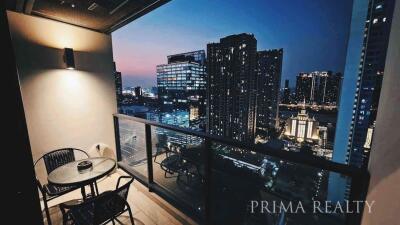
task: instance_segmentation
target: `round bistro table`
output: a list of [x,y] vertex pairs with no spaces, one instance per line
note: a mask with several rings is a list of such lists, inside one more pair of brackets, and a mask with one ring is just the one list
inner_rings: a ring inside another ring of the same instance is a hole
[[[75,186],[81,188],[82,196],[85,201],[87,197],[85,191],[85,186],[89,184],[90,188],[92,197],[94,197],[95,193],[94,182],[99,179],[109,174],[116,166],[116,161],[110,158],[102,157],[94,157],[96,158],[91,158],[74,161],[59,167],[52,171],[48,176],[48,183],[59,186]],[[83,161],[90,161],[92,164],[92,168],[80,171],[77,168],[78,163]]]

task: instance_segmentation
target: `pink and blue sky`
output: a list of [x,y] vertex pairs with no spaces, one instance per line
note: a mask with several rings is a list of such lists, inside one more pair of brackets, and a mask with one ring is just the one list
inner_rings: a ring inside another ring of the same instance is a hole
[[297,73],[318,70],[331,70],[335,72],[343,72],[350,23],[352,0],[224,0],[173,0],[163,6],[121,28],[112,34],[114,59],[118,69],[123,75],[123,86],[138,86],[147,87],[156,86],[156,65],[166,63],[167,55],[196,50],[206,49],[206,43],[215,42],[225,36],[238,33],[253,33],[258,41],[258,50],[284,48],[282,80],[289,79],[293,87]]

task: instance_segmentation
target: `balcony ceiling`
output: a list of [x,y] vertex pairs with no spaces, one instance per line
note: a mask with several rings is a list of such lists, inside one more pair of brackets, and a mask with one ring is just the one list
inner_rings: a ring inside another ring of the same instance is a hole
[[86,0],[7,0],[7,9],[33,15],[63,22],[105,33],[109,33],[142,16],[171,0]]

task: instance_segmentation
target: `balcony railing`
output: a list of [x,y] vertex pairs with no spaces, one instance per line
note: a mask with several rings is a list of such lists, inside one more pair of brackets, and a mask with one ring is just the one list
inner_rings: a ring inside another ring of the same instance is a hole
[[118,162],[121,168],[134,176],[153,191],[190,216],[203,224],[271,224],[275,225],[286,224],[318,224],[325,225],[360,224],[361,213],[348,213],[335,210],[335,203],[327,205],[330,212],[321,213],[318,209],[326,209],[324,204],[329,203],[330,195],[328,188],[330,177],[338,177],[345,181],[336,185],[347,197],[349,210],[354,212],[363,207],[354,202],[364,200],[368,179],[368,173],[364,170],[346,165],[333,162],[311,155],[271,149],[263,146],[245,144],[237,141],[177,127],[115,113],[114,118]]

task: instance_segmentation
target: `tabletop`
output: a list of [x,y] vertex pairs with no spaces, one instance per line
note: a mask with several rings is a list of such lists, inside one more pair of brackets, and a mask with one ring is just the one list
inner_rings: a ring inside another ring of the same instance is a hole
[[[94,157],[96,158],[91,158],[74,161],[59,167],[52,171],[48,176],[48,182],[54,185],[64,186],[81,185],[85,185],[94,182],[94,181],[103,177],[110,173],[116,166],[116,162],[114,159],[103,157]],[[83,161],[88,161],[92,162],[92,168],[84,171],[79,171],[77,168],[78,163]]]

